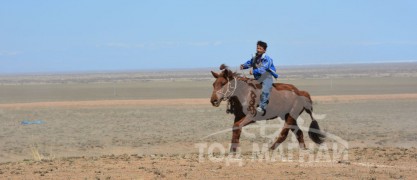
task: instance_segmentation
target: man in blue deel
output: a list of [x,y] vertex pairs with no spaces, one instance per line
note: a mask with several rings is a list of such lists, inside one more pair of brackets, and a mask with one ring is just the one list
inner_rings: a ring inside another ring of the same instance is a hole
[[245,63],[240,66],[240,69],[247,69],[251,67],[253,68],[253,73],[254,77],[257,81],[262,83],[262,92],[260,100],[260,105],[256,109],[259,113],[264,114],[267,106],[273,82],[273,78],[278,78],[278,74],[276,72],[275,66],[274,66],[272,58],[265,54],[267,47],[267,43],[266,43],[262,41],[258,41],[257,44],[257,53],[253,55],[253,57]]

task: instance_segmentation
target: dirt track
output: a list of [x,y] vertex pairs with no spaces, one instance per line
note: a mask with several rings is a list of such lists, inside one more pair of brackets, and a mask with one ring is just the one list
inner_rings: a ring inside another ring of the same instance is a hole
[[251,154],[246,154],[242,155],[243,163],[239,165],[236,160],[227,164],[226,161],[216,162],[211,161],[206,158],[204,162],[199,161],[198,154],[178,155],[165,155],[159,154],[147,156],[137,155],[121,155],[119,156],[109,155],[98,157],[85,157],[69,158],[38,162],[29,160],[21,162],[0,164],[0,178],[25,179],[54,179],[58,178],[73,179],[155,179],[165,178],[172,179],[258,179],[313,179],[317,178],[346,179],[416,179],[417,162],[417,148],[352,148],[349,154],[351,161],[346,161],[301,163],[296,161],[292,162],[272,161],[265,159],[261,159],[251,160]]
[[[45,102],[23,103],[0,104],[0,108],[30,108],[53,107],[83,107],[106,106],[158,106],[165,105],[201,105],[210,103],[208,98],[194,98],[192,99],[161,99],[139,100],[107,100],[85,101],[73,101],[51,102]],[[417,93],[415,94],[390,94],[368,95],[343,95],[321,96],[313,96],[312,98],[314,102],[320,102],[324,103],[329,102],[345,102],[367,100],[398,100],[413,99],[417,99]]]

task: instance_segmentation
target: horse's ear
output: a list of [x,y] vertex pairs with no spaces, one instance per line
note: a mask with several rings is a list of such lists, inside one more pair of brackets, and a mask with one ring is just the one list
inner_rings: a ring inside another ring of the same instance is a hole
[[227,79],[233,78],[233,72],[229,69],[225,69],[223,72],[224,79],[225,78],[229,78]]
[[228,66],[224,64],[221,64],[219,68],[221,70],[228,69]]
[[212,71],[211,72],[213,76],[213,77],[217,79],[219,76],[219,74]]

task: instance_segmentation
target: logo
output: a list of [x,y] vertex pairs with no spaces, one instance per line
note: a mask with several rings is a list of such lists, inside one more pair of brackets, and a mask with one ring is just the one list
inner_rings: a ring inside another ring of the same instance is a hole
[[[278,123],[275,121],[258,121],[242,128],[240,141],[241,145],[236,152],[230,152],[232,144],[228,143],[215,142],[209,141],[210,138],[222,135],[226,133],[232,135],[232,128],[230,128],[218,131],[201,138],[201,142],[194,145],[198,151],[200,163],[209,162],[224,163],[228,166],[234,164],[241,166],[248,163],[259,162],[271,163],[278,162],[301,163],[302,166],[308,166],[312,165],[316,166],[320,163],[325,162],[344,162],[348,161],[348,142],[345,140],[333,134],[315,129],[311,129],[312,132],[319,133],[325,133],[326,137],[326,141],[319,145],[311,141],[306,141],[306,149],[301,148],[295,135],[289,135],[287,139],[274,150],[270,150],[270,147],[275,141],[284,125],[284,121],[278,119]],[[298,127],[295,131],[303,131],[305,141],[308,137],[306,133],[310,130],[303,118],[299,117],[297,120]],[[314,114],[316,120],[321,120],[325,119],[326,115],[322,115]]]

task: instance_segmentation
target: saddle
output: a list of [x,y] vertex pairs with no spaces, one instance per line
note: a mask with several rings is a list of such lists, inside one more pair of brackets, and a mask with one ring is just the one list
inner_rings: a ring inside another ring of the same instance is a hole
[[[279,91],[284,90],[292,91],[298,95],[301,96],[305,95],[304,94],[300,92],[300,90],[293,85],[292,84],[280,83],[273,83],[273,87],[277,90]],[[247,84],[255,89],[262,89],[262,83],[260,83],[256,80],[252,78],[242,77],[238,79],[241,80],[247,83]]]

